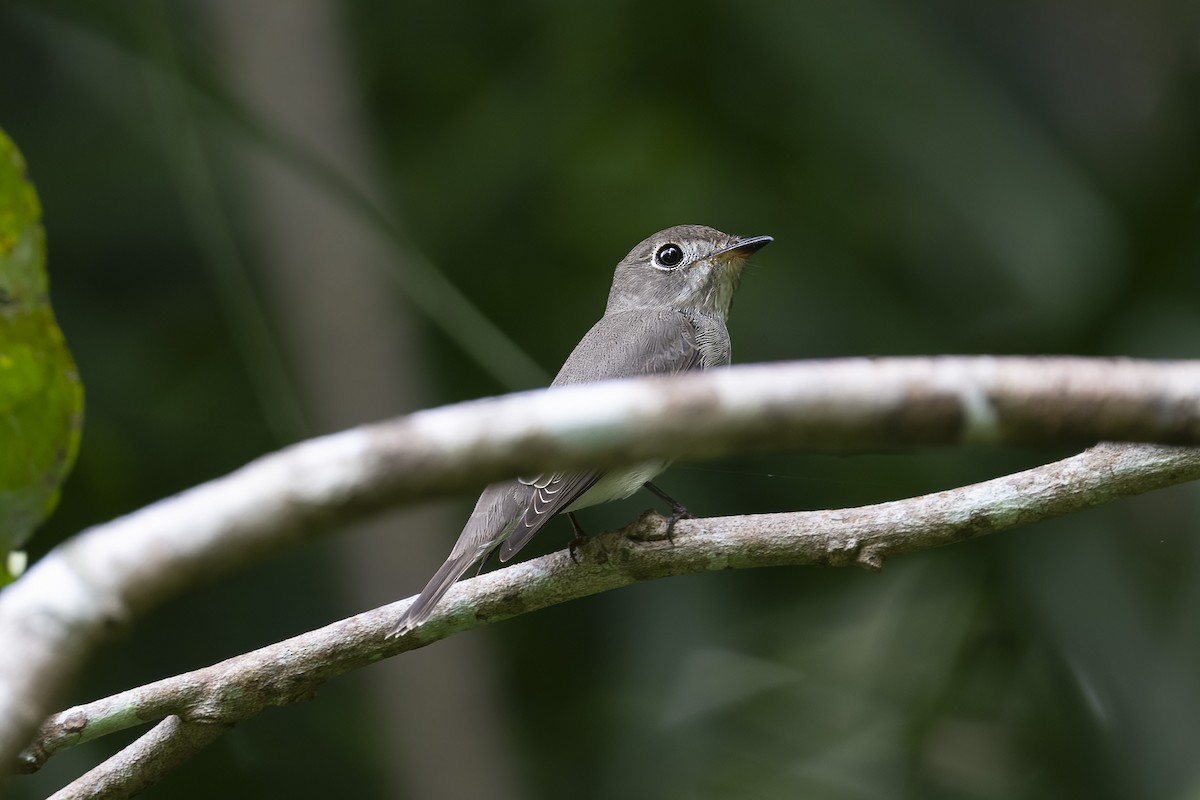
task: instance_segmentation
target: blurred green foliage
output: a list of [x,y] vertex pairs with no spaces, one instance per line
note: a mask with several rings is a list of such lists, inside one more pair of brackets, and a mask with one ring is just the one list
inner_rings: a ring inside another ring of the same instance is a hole
[[[381,218],[362,208],[363,225],[395,229],[550,374],[602,309],[614,263],[645,234],[684,221],[777,238],[746,273],[730,320],[735,362],[872,354],[1047,353],[1196,358],[1200,339],[1200,42],[1195,4],[1123,0],[980,2],[862,0],[404,4],[351,0],[336,6],[387,197]],[[1200,790],[1200,627],[1200,494],[1192,485],[891,564],[880,574],[811,569],[697,576],[633,588],[497,626],[495,674],[526,797],[1089,798],[1194,797]],[[0,5],[0,122],[22,146],[41,191],[54,259],[55,304],[89,390],[89,422],[76,471],[46,537],[50,541],[226,471],[283,443],[277,408],[253,388],[262,372],[290,366],[249,359],[189,220],[173,142],[157,125],[148,80],[177,76],[193,95],[197,125],[252,288],[262,289],[228,140],[255,142],[352,207],[359,200],[303,157],[300,132],[271,129],[225,85],[222,49],[196,5],[49,2]],[[162,610],[91,669],[75,701],[209,662],[352,612],[324,567],[325,544],[266,563]],[[351,676],[306,707],[274,711],[242,727],[148,797],[386,795],[381,778],[399,744],[372,740],[369,701]],[[1057,458],[1058,452],[984,452],[742,458],[673,468],[662,485],[703,515],[846,506],[937,490]],[[497,393],[526,379],[497,379],[441,332],[453,319],[424,320],[435,403]],[[57,758],[45,774],[14,784],[14,797],[43,795],[102,756],[106,744]],[[624,523],[651,502],[647,497],[585,515],[589,529]],[[566,528],[541,536],[543,550],[563,546]],[[457,530],[408,532],[452,542]]]

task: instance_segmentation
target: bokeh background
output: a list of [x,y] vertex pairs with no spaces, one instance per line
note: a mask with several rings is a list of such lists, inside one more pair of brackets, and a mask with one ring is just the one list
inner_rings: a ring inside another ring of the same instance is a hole
[[[54,303],[88,389],[82,453],[60,509],[35,542],[35,555],[75,532],[227,471],[295,439],[400,412],[543,384],[602,310],[614,263],[644,235],[682,221],[777,237],[746,273],[731,319],[735,362],[874,354],[1053,353],[1190,359],[1200,354],[1200,16],[1195,2],[866,0],[508,3],[285,0],[107,3],[33,0],[0,4],[0,124],[23,149],[44,202]],[[1200,487],[1186,486],[892,563],[881,574],[802,568],[695,576],[628,588],[471,633],[329,683],[312,703],[270,711],[240,726],[146,797],[835,798],[1200,798]],[[204,665],[417,591],[448,549],[474,499],[464,495],[348,530],[213,582],[141,621],[93,662],[69,703]],[[675,466],[659,483],[703,515],[823,508],[882,501],[980,480],[1064,455],[1050,450],[749,457]],[[108,739],[54,758],[43,773],[14,782],[11,797],[43,797],[120,745]],[[591,530],[622,524],[653,503],[646,495],[584,515]],[[560,549],[571,534],[557,522],[530,549]]]

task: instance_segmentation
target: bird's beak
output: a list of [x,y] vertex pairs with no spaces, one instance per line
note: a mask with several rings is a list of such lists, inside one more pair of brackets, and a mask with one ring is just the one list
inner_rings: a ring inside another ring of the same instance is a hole
[[745,258],[773,241],[773,237],[764,235],[765,236],[746,237],[740,238],[730,245],[720,250],[714,255],[719,256],[731,253],[736,253],[740,258]]

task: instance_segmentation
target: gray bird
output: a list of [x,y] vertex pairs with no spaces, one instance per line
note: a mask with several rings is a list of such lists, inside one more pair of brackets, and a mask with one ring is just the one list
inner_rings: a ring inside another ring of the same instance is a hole
[[[617,265],[604,316],[589,330],[565,362],[550,387],[640,375],[674,373],[727,365],[730,360],[730,340],[725,321],[746,257],[772,241],[772,236],[736,237],[705,226],[681,225],[656,233],[639,244]],[[500,561],[511,559],[555,514],[566,512],[580,536],[570,512],[608,501],[626,498],[644,486],[670,503],[677,516],[686,511],[649,482],[669,465],[666,459],[617,469],[556,473],[494,483],[484,490],[451,553],[389,635],[401,636],[422,624],[451,585],[498,546]]]

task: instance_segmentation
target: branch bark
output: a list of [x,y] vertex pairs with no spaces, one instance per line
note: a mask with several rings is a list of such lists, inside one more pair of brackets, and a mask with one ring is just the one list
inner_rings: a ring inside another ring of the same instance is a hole
[[[672,378],[648,378],[522,394],[443,408],[315,439],[267,456],[231,474],[85,532],[51,552],[0,597],[0,771],[7,770],[92,648],[117,624],[124,623],[175,592],[320,530],[389,506],[529,471],[620,463],[664,455],[702,457],[740,450],[893,448],[921,444],[1060,444],[1107,439],[1200,444],[1200,363],[1115,360],[984,358],[850,360],[738,367]],[[463,606],[462,588],[448,596],[442,633],[466,627],[471,618],[496,619],[556,602],[565,589],[536,570],[548,568],[541,560],[497,573],[530,583],[517,594],[488,595],[492,575],[474,584],[484,605]],[[739,539],[726,519],[720,531],[744,549],[706,554],[683,548],[646,548],[645,560],[630,561],[632,571],[601,572],[595,588],[569,590],[572,597],[637,580],[652,563],[665,574],[694,570],[716,558],[722,566],[747,566],[774,548],[769,539]],[[825,556],[825,564],[848,558],[868,564],[892,551],[855,535],[847,556]],[[379,646],[373,658],[407,649],[440,629],[431,623],[400,645]],[[994,512],[962,522],[986,528],[1030,511]],[[752,524],[796,533],[797,520],[766,515]],[[831,525],[851,512],[831,512]]]

